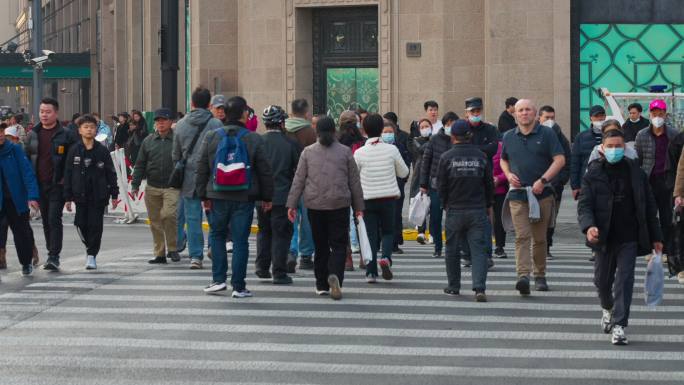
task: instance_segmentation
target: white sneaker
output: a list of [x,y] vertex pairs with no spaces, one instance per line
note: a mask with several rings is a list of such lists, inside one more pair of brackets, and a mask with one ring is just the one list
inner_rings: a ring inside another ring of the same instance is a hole
[[241,290],[233,290],[232,295],[233,298],[245,298],[252,297],[253,295],[249,290],[245,289]]
[[619,325],[615,325],[613,328],[612,335],[612,344],[615,345],[628,345],[628,341],[624,331],[623,327]]
[[97,269],[96,260],[95,256],[89,255],[87,257],[87,261],[85,267],[86,270],[95,270]]
[[678,273],[677,277],[680,284],[684,285],[684,271],[682,271]]
[[427,241],[428,244],[434,244],[434,240],[432,235],[429,235]]
[[229,253],[233,252],[233,242],[227,242],[226,245],[226,251]]
[[329,291],[325,290],[320,290],[316,289],[315,292],[317,296],[326,296],[330,294]]
[[210,285],[202,290],[206,293],[215,293],[220,291],[224,291],[228,288],[227,287],[225,282],[212,282]]
[[607,334],[610,333],[613,327],[612,310],[613,309],[610,310],[602,309],[602,313],[601,324],[603,332]]

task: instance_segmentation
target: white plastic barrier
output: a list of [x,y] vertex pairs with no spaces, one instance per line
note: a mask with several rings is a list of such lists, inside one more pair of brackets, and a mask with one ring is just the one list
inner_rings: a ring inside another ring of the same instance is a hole
[[112,209],[111,204],[108,208],[108,213],[123,213],[125,221],[134,221],[137,213],[147,212],[144,200],[144,194],[146,183],[147,182],[143,180],[140,186],[138,196],[133,196],[131,184],[128,180],[127,168],[124,149],[119,149],[110,153],[113,161],[117,176],[119,191],[119,198],[121,202],[116,209]]

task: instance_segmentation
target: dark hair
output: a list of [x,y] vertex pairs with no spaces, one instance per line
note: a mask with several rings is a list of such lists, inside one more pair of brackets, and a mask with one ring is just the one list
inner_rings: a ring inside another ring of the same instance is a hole
[[330,116],[324,116],[318,121],[316,129],[317,135],[319,139],[319,143],[324,146],[328,147],[334,143],[335,139],[335,122]]
[[615,119],[609,119],[604,122],[601,127],[602,132],[605,132],[607,128],[611,126],[615,126],[616,128],[621,130],[621,125],[619,121]]
[[23,114],[19,113],[15,115],[14,116],[15,120],[17,123],[21,123],[23,120]]
[[363,122],[363,127],[365,132],[369,138],[381,136],[382,131],[384,127],[384,120],[379,114],[375,113],[370,113],[372,114],[367,115]]
[[85,114],[77,119],[76,123],[78,127],[86,123],[93,123],[96,127],[98,123],[96,118],[92,115]]
[[303,98],[301,99],[296,99],[291,103],[291,107],[292,113],[298,115],[302,115],[307,113],[309,109],[309,105],[307,100]]
[[432,100],[429,100],[424,103],[424,109],[426,112],[429,107],[433,107],[438,109],[439,107],[438,103],[436,101]]
[[237,121],[241,119],[243,114],[247,109],[247,101],[243,97],[239,96],[234,96],[229,99],[226,103],[226,117],[227,121]]
[[507,108],[511,106],[514,106],[518,101],[518,99],[514,97],[510,97],[505,100],[505,107]]
[[442,118],[441,120],[443,125],[445,125],[450,121],[454,121],[459,120],[459,116],[454,112],[452,111],[448,111],[450,112],[445,113]]
[[56,111],[59,110],[59,104],[57,100],[53,98],[49,97],[44,97],[43,99],[42,97],[40,104],[48,104],[53,106]]
[[92,112],[89,114],[96,118],[99,118],[100,117],[98,113],[96,112]]
[[74,113],[72,116],[72,121],[75,122],[81,115],[78,113]]
[[4,123],[0,123],[0,130],[3,130],[7,128],[8,126],[8,124],[7,124],[3,122]]
[[383,129],[388,127],[392,128],[396,135],[399,129],[397,125],[392,121],[389,119],[385,118],[384,120]]
[[539,116],[540,116],[545,112],[551,113],[555,113],[555,109],[552,106],[548,105],[543,105],[539,110]]
[[192,93],[191,98],[192,104],[197,108],[208,109],[211,99],[211,93],[208,89],[201,86],[198,86]]
[[392,112],[388,112],[384,114],[383,117],[391,121],[396,125],[398,124],[398,117],[396,113]]
[[431,128],[432,128],[432,122],[430,122],[430,120],[426,118],[423,118],[418,121],[418,127],[420,130],[420,125],[421,125],[423,121],[425,121],[429,123]]
[[629,111],[633,108],[636,108],[639,113],[641,113],[643,112],[643,108],[641,104],[639,103],[633,103],[628,106],[627,111]]
[[623,129],[613,129],[615,130],[610,130],[603,132],[603,137],[602,141],[604,141],[609,138],[618,137],[622,138],[624,142],[624,140],[625,136],[623,131],[621,130]]

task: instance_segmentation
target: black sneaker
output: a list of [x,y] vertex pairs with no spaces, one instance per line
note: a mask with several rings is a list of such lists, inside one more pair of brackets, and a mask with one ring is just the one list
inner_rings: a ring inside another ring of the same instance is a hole
[[31,275],[33,271],[33,267],[32,264],[28,263],[30,264],[24,265],[22,267],[22,275],[25,276],[29,276]]
[[178,252],[174,251],[175,252],[169,252],[168,254],[168,258],[171,259],[172,262],[179,262],[181,259],[180,255]]
[[312,270],[314,267],[312,256],[302,256],[300,259],[300,269],[303,270]]
[[395,246],[393,249],[393,254],[404,254],[403,250],[400,248],[398,247],[400,246]]
[[549,289],[547,282],[545,278],[546,277],[535,277],[535,290],[538,291],[548,291]]
[[471,259],[468,259],[462,258],[462,267],[467,268],[472,266],[472,262]]
[[380,267],[382,271],[381,275],[384,280],[392,280],[393,278],[393,273],[392,273],[390,268],[391,264],[388,258],[382,258],[379,262]]
[[432,256],[432,257],[437,259],[438,258],[442,258],[442,254],[441,250],[439,251],[435,251]]
[[256,276],[261,279],[271,279],[272,277],[271,273],[269,271],[265,270],[256,270],[255,273]]
[[520,295],[529,295],[530,293],[530,284],[529,279],[527,276],[523,276],[518,279],[518,280],[516,284],[515,289],[519,291]]
[[284,276],[275,277],[273,278],[272,283],[275,285],[286,285],[294,283],[293,282],[293,280],[290,276],[286,275],[282,275]]
[[496,257],[501,259],[505,259],[507,258],[507,254],[506,253],[502,247],[497,247],[494,253]]
[[487,302],[487,297],[484,291],[482,290],[477,290],[475,293],[475,301],[478,302]]
[[288,257],[287,264],[287,271],[289,274],[293,274],[296,272],[297,260],[296,256],[292,254],[291,253]]
[[446,294],[452,296],[458,296],[459,294],[459,290],[447,288],[446,288],[442,291]]
[[58,272],[59,270],[59,262],[51,258],[48,258],[48,259],[44,265],[43,264],[43,269],[46,270],[53,272]]
[[149,260],[148,261],[149,264],[167,264],[167,260],[166,257],[162,256],[158,256],[153,259]]

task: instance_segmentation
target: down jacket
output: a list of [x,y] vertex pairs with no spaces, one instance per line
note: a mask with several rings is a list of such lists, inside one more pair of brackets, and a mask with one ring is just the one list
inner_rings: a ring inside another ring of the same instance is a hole
[[398,186],[396,178],[403,178],[407,177],[409,171],[407,166],[400,154],[396,146],[382,142],[381,138],[376,137],[367,139],[365,145],[358,149],[354,154],[354,158],[358,167],[365,200],[395,197],[400,197],[401,193]]

